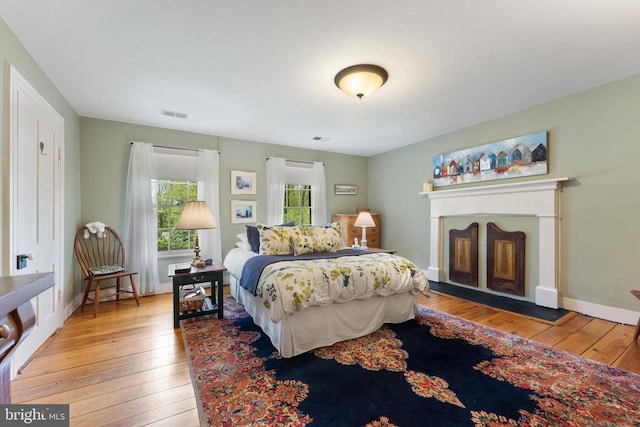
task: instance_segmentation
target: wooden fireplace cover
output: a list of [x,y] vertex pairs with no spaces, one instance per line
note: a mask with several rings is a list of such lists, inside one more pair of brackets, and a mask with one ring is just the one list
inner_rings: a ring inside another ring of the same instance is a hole
[[487,287],[493,290],[520,296],[525,296],[525,233],[521,231],[508,232],[501,229],[495,224],[490,221],[487,225]]
[[449,230],[449,280],[478,287],[478,223],[474,222],[465,229],[461,230],[453,229]]

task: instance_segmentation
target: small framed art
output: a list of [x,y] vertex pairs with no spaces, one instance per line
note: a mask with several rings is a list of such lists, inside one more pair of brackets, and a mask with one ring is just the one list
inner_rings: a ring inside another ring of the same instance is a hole
[[357,185],[340,184],[336,184],[334,187],[334,194],[337,195],[357,195]]
[[231,223],[235,224],[238,223],[252,223],[256,222],[256,217],[257,201],[231,200]]
[[256,194],[256,172],[247,172],[243,171],[231,170],[231,194]]

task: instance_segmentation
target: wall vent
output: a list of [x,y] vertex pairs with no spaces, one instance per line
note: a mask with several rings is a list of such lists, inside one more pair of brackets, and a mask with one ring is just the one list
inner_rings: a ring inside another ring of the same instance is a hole
[[161,109],[161,114],[166,116],[178,118],[183,119],[187,119],[187,114],[168,110]]

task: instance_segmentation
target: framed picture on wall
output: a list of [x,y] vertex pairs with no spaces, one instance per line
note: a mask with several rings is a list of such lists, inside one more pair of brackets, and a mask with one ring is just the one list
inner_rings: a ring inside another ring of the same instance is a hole
[[256,194],[256,172],[247,172],[243,171],[231,170],[231,194]]
[[334,194],[337,195],[357,195],[357,185],[345,184],[336,184],[334,187]]
[[231,200],[231,223],[235,224],[240,223],[252,223],[256,222],[256,217],[257,201]]

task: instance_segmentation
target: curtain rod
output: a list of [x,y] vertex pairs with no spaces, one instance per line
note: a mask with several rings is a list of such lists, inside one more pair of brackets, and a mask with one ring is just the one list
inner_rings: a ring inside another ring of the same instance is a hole
[[[312,165],[316,162],[303,161],[287,159],[284,160],[286,161],[295,163],[310,164]],[[272,159],[272,157],[267,157],[266,160],[268,160]],[[323,164],[324,166],[324,162],[320,162]]]
[[[190,151],[197,152],[201,149],[194,149],[178,147],[174,147],[161,145],[152,144],[154,148],[155,147],[168,149],[177,150]],[[215,151],[220,154],[222,153],[218,150],[213,150],[211,151]],[[134,141],[129,144],[133,145]]]

